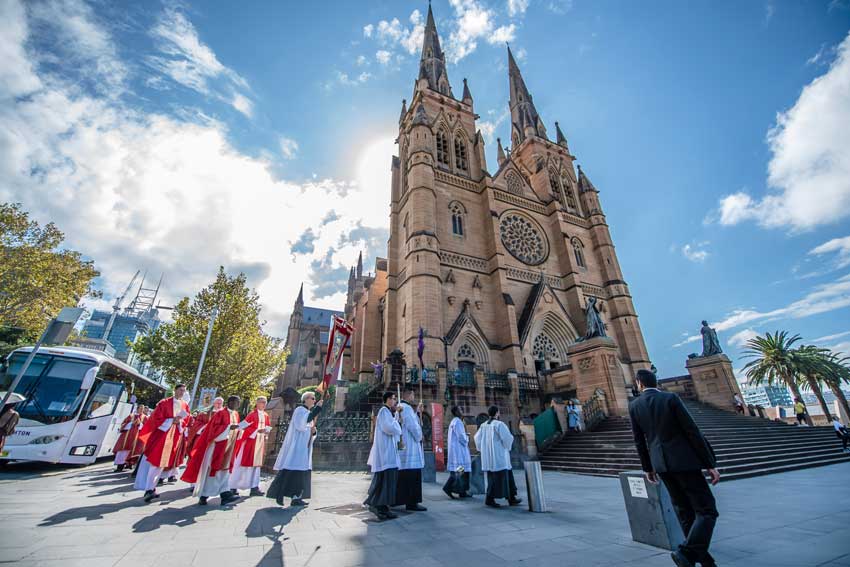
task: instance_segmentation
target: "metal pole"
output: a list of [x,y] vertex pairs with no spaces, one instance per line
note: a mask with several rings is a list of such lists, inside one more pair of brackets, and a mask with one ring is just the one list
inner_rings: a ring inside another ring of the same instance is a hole
[[15,390],[24,375],[49,332],[55,320],[56,319],[51,319],[41,336],[29,354],[23,365],[5,395],[2,406],[0,408],[4,407]]
[[218,308],[214,307],[212,310],[205,341],[196,374],[191,395],[191,408],[193,409],[197,407],[196,396],[198,386],[205,359],[213,328],[214,322],[218,314]]

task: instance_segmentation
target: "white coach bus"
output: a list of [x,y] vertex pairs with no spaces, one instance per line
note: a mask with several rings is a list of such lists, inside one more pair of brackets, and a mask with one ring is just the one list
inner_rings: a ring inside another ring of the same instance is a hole
[[[122,421],[132,411],[134,401],[152,408],[164,395],[165,387],[140,374],[129,366],[100,352],[71,347],[41,347],[14,391],[25,398],[15,407],[21,417],[15,433],[7,438],[0,460],[40,461],[52,463],[89,464],[98,458],[111,455]],[[23,347],[11,353],[0,368],[0,391],[4,396],[33,347]]]

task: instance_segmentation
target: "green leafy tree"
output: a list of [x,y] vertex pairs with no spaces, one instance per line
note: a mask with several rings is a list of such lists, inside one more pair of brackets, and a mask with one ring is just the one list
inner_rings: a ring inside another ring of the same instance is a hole
[[84,260],[79,252],[62,248],[64,235],[52,222],[42,227],[35,221],[31,220],[20,204],[0,203],[0,352],[4,354],[19,344],[34,342],[48,323],[63,307],[76,305],[85,296],[97,297],[101,294],[93,289],[92,282],[99,274],[92,261]]
[[260,315],[261,308],[258,294],[247,287],[245,274],[229,277],[221,267],[213,284],[200,291],[191,301],[185,297],[175,306],[173,322],[161,326],[152,333],[136,341],[132,348],[143,361],[163,370],[171,383],[185,382],[191,388],[201,355],[210,317],[214,308],[220,310],[215,321],[206,359],[198,387],[215,387],[221,396],[238,395],[246,400],[271,391],[274,378],[284,370],[287,353],[279,340],[268,335],[263,330]]
[[[754,385],[784,383],[792,392],[795,399],[803,399],[797,381],[800,370],[800,358],[792,346],[802,338],[798,335],[789,337],[787,331],[777,331],[773,334],[768,332],[763,336],[754,337],[748,341],[743,356],[752,359],[743,369],[748,379],[748,383]],[[809,425],[813,425],[807,413],[806,419]]]
[[813,392],[826,417],[833,414],[824,398],[821,386],[824,383],[823,378],[826,371],[828,362],[826,356],[827,351],[812,345],[804,345],[791,352],[796,358],[796,366],[799,372],[798,381],[806,388]]

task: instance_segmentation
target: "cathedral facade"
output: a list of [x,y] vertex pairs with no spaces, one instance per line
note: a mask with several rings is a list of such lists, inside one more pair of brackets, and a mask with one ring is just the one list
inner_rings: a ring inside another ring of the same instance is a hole
[[[420,327],[425,331],[424,367],[445,368],[448,374],[459,370],[543,376],[547,392],[569,392],[583,400],[600,386],[610,398],[623,398],[637,369],[651,366],[637,315],[615,251],[597,190],[580,167],[556,121],[553,138],[545,126],[509,47],[507,55],[511,125],[509,149],[498,142],[498,163],[488,168],[482,134],[477,128],[473,96],[465,78],[460,98],[454,95],[433,17],[429,8],[418,78],[409,105],[404,101],[399,121],[398,156],[392,158],[390,233],[387,257],[378,259],[374,275],[350,281],[346,317],[355,324],[350,370],[352,379],[370,379],[375,361],[386,361],[394,350],[402,353],[409,366],[418,365],[417,348]],[[595,298],[607,337],[585,340],[588,298]],[[605,352],[591,360],[588,354]]]

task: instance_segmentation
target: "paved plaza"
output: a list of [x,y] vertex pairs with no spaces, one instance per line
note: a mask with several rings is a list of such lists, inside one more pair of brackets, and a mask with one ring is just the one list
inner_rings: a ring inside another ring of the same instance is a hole
[[[160,500],[145,505],[125,474],[115,474],[107,463],[83,468],[64,468],[39,465],[10,467],[0,473],[3,526],[0,536],[0,562],[22,566],[105,567],[193,565],[330,566],[376,565],[447,566],[555,565],[580,566],[613,565],[672,566],[667,551],[632,542],[618,480],[558,473],[545,473],[545,490],[552,513],[536,514],[521,508],[487,509],[480,496],[471,501],[449,501],[435,484],[425,484],[426,513],[404,514],[392,521],[377,523],[360,506],[368,486],[369,476],[355,473],[314,473],[314,497],[309,508],[298,510],[277,507],[272,500],[257,497],[242,500],[230,509],[220,509],[217,497],[206,507],[197,506],[184,483],[163,488]],[[712,550],[721,566],[850,566],[850,463],[720,484],[716,489],[721,514]],[[517,473],[522,495],[525,480]]]

